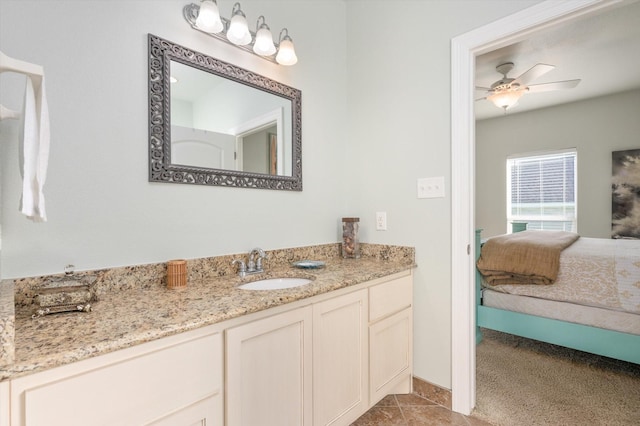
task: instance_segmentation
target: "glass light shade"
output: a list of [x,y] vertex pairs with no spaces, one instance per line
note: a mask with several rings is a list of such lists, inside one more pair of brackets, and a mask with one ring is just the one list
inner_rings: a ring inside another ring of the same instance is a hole
[[297,58],[294,47],[293,43],[290,37],[285,36],[280,43],[279,49],[276,58],[277,62],[282,65],[293,65],[297,63]]
[[486,98],[495,104],[498,108],[508,109],[516,105],[518,101],[525,91],[523,90],[508,90],[506,91],[498,92],[491,95]]
[[253,50],[256,54],[264,56],[268,56],[273,55],[276,51],[271,32],[267,26],[263,24],[257,32],[256,34],[256,38]]
[[217,4],[210,0],[206,0],[201,3],[197,19],[196,20],[196,26],[201,30],[210,33],[218,33],[223,30],[224,26],[221,20]]
[[233,16],[230,23],[229,28],[227,32],[227,39],[234,44],[239,45],[246,45],[250,43],[252,39],[251,34],[248,28],[248,24],[245,15],[241,11],[237,11]]

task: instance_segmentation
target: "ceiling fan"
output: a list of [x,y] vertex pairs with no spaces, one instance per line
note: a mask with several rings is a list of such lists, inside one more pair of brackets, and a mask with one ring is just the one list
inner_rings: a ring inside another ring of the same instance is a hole
[[574,88],[582,80],[578,79],[530,85],[529,83],[535,80],[555,68],[556,66],[538,63],[528,70],[516,78],[510,78],[506,76],[514,67],[514,62],[507,62],[496,66],[496,71],[504,76],[501,79],[493,83],[489,88],[485,87],[476,87],[476,90],[480,90],[485,91],[486,96],[475,100],[481,100],[486,99],[491,101],[498,107],[506,110],[515,106],[520,98],[525,94]]

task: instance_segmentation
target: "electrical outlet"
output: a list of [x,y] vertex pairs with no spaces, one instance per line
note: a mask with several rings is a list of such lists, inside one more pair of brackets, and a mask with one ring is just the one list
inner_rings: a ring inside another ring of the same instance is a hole
[[438,198],[445,197],[444,182],[444,177],[432,177],[430,178],[422,178],[417,180],[417,198]]
[[376,230],[387,230],[387,219],[386,212],[377,212],[376,215]]

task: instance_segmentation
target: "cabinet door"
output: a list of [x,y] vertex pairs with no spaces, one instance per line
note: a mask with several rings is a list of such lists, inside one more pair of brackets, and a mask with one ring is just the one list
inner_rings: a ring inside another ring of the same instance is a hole
[[314,425],[348,425],[366,411],[368,403],[367,385],[368,381],[368,352],[367,289],[358,291],[313,305],[313,399]]
[[162,418],[149,424],[149,426],[223,426],[222,403],[222,399],[220,395],[206,399]]
[[311,425],[312,417],[312,389],[311,385],[312,365],[312,329],[311,325],[312,313],[312,306],[307,306],[226,330],[226,359],[227,363],[226,412],[228,426],[244,425],[249,426],[289,426]]
[[404,380],[411,380],[412,342],[412,309],[408,308],[373,324],[369,327],[370,349],[370,403],[374,404],[388,394]]
[[0,426],[10,426],[10,386],[9,381],[0,382]]
[[[177,413],[201,401],[221,404],[222,398],[222,360],[223,356],[222,335],[218,333],[201,336],[201,330],[148,343],[124,352],[132,355],[122,356],[120,351],[16,379],[11,381],[12,426],[66,425],[143,425]],[[218,411],[219,417],[206,424],[221,424],[223,420],[221,406],[213,407],[211,412]]]

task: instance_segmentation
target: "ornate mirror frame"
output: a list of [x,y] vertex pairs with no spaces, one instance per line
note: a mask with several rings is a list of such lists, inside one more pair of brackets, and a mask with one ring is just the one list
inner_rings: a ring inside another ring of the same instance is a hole
[[[189,49],[153,35],[148,34],[149,85],[149,182],[159,182],[283,190],[302,191],[301,116],[301,91],[252,72]],[[170,64],[172,60],[290,100],[292,105],[292,176],[274,175],[171,164]]]

